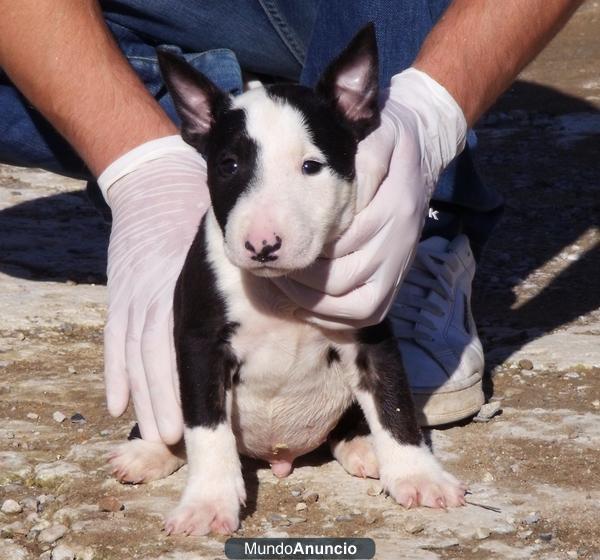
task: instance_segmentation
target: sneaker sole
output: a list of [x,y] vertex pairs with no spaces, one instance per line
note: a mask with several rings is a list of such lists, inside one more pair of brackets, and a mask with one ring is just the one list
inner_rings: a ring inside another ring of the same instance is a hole
[[485,401],[482,384],[481,375],[476,375],[472,384],[453,391],[447,391],[436,393],[413,393],[418,422],[423,427],[430,427],[459,421],[478,413]]

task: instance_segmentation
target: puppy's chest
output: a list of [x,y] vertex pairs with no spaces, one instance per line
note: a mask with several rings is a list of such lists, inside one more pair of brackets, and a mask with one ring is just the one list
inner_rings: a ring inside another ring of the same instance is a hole
[[230,343],[240,364],[239,373],[233,388],[232,421],[242,452],[270,460],[282,454],[297,456],[314,449],[324,441],[352,400],[353,367],[348,366],[355,354],[353,343],[334,344],[320,330],[295,320],[266,315],[247,302],[242,313],[231,313],[229,319],[240,324]]

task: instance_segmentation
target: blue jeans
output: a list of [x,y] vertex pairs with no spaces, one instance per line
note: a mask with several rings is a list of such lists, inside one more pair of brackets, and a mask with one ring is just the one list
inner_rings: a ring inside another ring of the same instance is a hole
[[[182,0],[100,0],[107,24],[130,63],[151,93],[176,123],[177,119],[170,97],[165,90],[157,64],[155,50],[159,46],[167,46],[184,54],[188,61],[226,91],[236,94],[242,89],[242,70],[259,74],[313,85],[324,67],[341,50],[360,27],[371,20],[375,23],[380,53],[380,83],[385,88],[393,75],[410,66],[427,34],[448,4],[449,0],[207,0],[195,2]],[[29,105],[0,70],[0,161],[19,166],[40,167],[60,174],[87,179],[93,179],[82,161],[36,110]],[[471,155],[476,139],[471,132],[468,148],[447,169],[438,183],[432,204],[441,220],[427,219],[424,236],[439,234],[450,237],[462,230],[468,234],[477,255],[500,215],[502,207],[501,195],[483,185],[475,171]]]

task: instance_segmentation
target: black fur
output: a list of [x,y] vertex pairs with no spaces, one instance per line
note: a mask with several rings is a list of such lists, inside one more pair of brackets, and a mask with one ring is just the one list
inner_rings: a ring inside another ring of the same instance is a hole
[[289,84],[278,84],[267,87],[267,93],[271,98],[285,101],[299,110],[302,114],[313,141],[326,157],[328,166],[332,168],[337,174],[348,180],[352,180],[355,175],[355,156],[357,148],[357,142],[349,124],[334,111],[328,101],[315,95],[314,91],[306,87]]
[[[229,213],[239,197],[248,187],[252,180],[256,167],[258,148],[256,144],[248,135],[246,129],[246,113],[241,110],[226,110],[220,114],[208,136],[208,145],[206,153],[207,160],[208,184],[214,212],[220,227],[224,232]],[[234,159],[237,163],[237,171],[232,174],[227,174],[222,171],[221,163],[227,159]]]
[[190,249],[175,289],[174,306],[174,336],[183,415],[186,426],[215,427],[226,420],[225,396],[231,385],[232,376],[238,371],[239,364],[231,349],[229,342],[238,325],[226,322],[225,304],[216,287],[216,279],[206,256],[205,219],[203,219]]
[[[339,116],[348,122],[354,134],[358,140],[362,140],[380,124],[378,72],[378,52],[374,25],[370,23],[359,31],[349,44],[336,59],[327,66],[316,87],[317,94],[322,98],[330,100],[332,106]],[[345,87],[339,88],[338,76],[343,75],[344,71],[355,66],[361,60],[366,62],[367,72],[364,77],[361,91],[351,93]],[[345,112],[344,105],[349,101],[356,102],[360,105],[360,111],[351,118]]]
[[345,412],[334,429],[329,433],[329,441],[350,441],[358,436],[367,436],[370,432],[369,428],[362,411],[357,403],[353,403]]
[[361,373],[361,387],[373,395],[381,424],[400,443],[405,444],[420,445],[423,439],[420,429],[417,423],[412,397],[397,344],[388,322],[385,321],[377,325],[360,329],[357,334],[357,339],[360,345],[360,349],[355,362]]
[[328,348],[326,356],[327,365],[330,367],[335,363],[339,363],[340,361],[340,356],[338,351],[332,346]]

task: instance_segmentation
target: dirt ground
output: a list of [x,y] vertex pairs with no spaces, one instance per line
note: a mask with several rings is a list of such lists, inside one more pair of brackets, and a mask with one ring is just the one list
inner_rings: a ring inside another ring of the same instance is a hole
[[[381,493],[376,481],[351,478],[323,451],[307,458],[288,479],[276,480],[264,465],[248,462],[244,465],[249,497],[240,532],[241,536],[367,536],[375,539],[378,559],[600,558],[600,196],[600,2],[588,0],[565,29],[478,126],[477,165],[486,182],[504,194],[507,208],[479,266],[474,293],[475,315],[486,352],[488,397],[500,403],[501,412],[487,423],[465,422],[429,432],[435,454],[470,486],[469,505],[456,511],[404,510]],[[211,559],[224,557],[222,538],[167,537],[161,530],[163,515],[176,504],[185,479],[185,468],[167,479],[143,486],[121,485],[111,478],[104,459],[108,450],[127,437],[134,417],[110,418],[105,409],[102,376],[102,326],[105,309],[105,262],[108,230],[82,192],[83,184],[39,171],[0,166],[0,506],[0,559],[50,558],[105,559]],[[100,511],[106,496],[116,498],[115,511]],[[16,500],[14,514],[4,500]],[[67,418],[57,422],[57,411]]]

